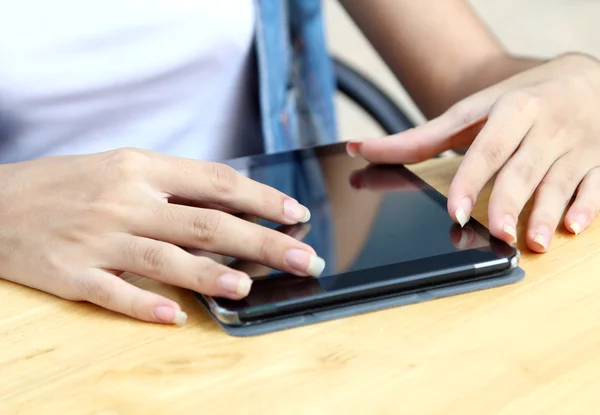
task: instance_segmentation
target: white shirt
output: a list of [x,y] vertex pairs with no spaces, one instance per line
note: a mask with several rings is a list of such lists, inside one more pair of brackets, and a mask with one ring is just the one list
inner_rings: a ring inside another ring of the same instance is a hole
[[47,0],[0,0],[0,163],[19,161],[53,155],[89,153],[124,147],[151,149],[168,154],[213,161],[261,151],[262,147],[253,123],[257,118],[253,56],[254,0]]

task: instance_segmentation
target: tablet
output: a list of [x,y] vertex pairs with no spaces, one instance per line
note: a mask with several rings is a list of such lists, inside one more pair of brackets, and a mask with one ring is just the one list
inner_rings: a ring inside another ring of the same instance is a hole
[[221,323],[232,325],[244,325],[360,303],[365,301],[478,281],[512,271],[518,264],[519,250],[491,236],[485,227],[473,219],[462,228],[452,220],[447,211],[447,199],[403,166],[370,166],[362,159],[349,157],[343,143],[282,153],[232,160],[226,163],[247,173],[251,178],[274,187],[295,198],[311,210],[311,220],[306,224],[283,226],[260,220],[261,224],[289,234],[311,245],[327,264],[320,278],[299,277],[267,268],[260,264],[244,262],[229,258],[229,265],[248,273],[254,280],[250,295],[240,301],[203,296],[204,303]]

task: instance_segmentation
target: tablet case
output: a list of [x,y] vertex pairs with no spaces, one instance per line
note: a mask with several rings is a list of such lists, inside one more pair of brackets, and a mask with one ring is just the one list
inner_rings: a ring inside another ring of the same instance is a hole
[[202,295],[195,294],[214,319],[228,334],[238,337],[254,336],[337,319],[395,307],[403,306],[476,291],[498,287],[518,282],[524,278],[526,273],[519,267],[506,274],[493,275],[483,280],[473,281],[465,283],[413,293],[383,298],[361,303],[343,306],[302,315],[297,315],[269,321],[250,324],[242,326],[234,326],[226,325],[218,321],[210,311]]

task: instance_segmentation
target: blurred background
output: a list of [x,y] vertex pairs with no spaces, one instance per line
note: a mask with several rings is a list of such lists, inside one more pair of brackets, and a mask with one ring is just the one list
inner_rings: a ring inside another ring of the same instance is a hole
[[[600,58],[600,29],[597,25],[600,17],[600,0],[469,0],[473,7],[505,46],[512,52],[542,57],[551,57],[567,51],[582,51]],[[329,46],[332,53],[362,72],[379,85],[406,110],[407,114],[418,121],[423,119],[421,115],[392,74],[346,14],[337,0],[324,0],[327,25]],[[345,139],[363,138],[381,135],[382,131],[369,117],[348,100],[341,96],[337,100],[341,136]],[[444,0],[414,0],[431,3]]]

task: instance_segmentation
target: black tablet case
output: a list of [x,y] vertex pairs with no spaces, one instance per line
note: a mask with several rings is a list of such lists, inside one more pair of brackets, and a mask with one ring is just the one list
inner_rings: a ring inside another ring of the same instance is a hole
[[493,275],[483,280],[473,281],[465,283],[413,293],[378,299],[366,302],[333,308],[303,315],[296,315],[275,320],[239,326],[226,325],[218,321],[210,311],[203,297],[197,293],[197,297],[214,319],[228,334],[238,337],[244,337],[264,334],[351,316],[395,307],[408,305],[471,292],[498,287],[518,282],[524,278],[526,272],[518,267],[507,274]]

